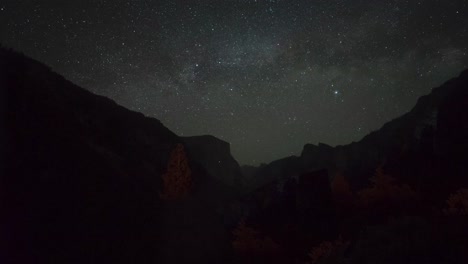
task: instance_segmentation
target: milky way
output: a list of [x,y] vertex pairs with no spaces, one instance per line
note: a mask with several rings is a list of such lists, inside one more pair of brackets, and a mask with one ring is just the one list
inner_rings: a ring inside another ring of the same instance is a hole
[[13,48],[45,63],[75,83],[95,93],[109,97],[124,106],[160,120],[170,129],[182,136],[211,134],[231,143],[233,154],[241,164],[256,164],[291,155],[299,155],[305,143],[346,144],[360,139],[386,122],[410,110],[419,96],[429,93],[432,88],[455,76],[468,66],[468,10],[466,1],[361,1],[357,0],[325,1],[248,0],[214,1],[103,1],[25,1],[8,0],[0,2],[0,41],[4,46]]

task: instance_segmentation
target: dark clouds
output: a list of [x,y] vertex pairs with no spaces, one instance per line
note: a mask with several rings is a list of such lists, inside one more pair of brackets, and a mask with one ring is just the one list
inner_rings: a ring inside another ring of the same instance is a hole
[[0,38],[4,45],[12,47],[46,63],[76,83],[94,92],[108,96],[123,105],[159,119],[179,135],[212,134],[230,142],[235,156],[242,163],[257,163],[300,153],[303,144],[322,142],[333,145],[349,143],[380,127],[383,123],[409,110],[420,96],[429,92],[431,88],[456,75],[468,65],[468,15],[465,1],[331,1],[254,1],[101,1],[7,1],[0,5]]

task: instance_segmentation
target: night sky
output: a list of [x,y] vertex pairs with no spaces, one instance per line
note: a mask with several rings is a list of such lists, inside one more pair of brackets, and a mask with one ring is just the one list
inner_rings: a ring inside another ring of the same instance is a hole
[[398,1],[325,0],[321,1],[275,0],[177,1],[121,0],[52,1],[2,0],[0,4],[0,41],[4,46],[13,48],[49,65],[54,70],[73,82],[95,93],[107,96],[123,106],[161,120],[169,129],[182,136],[210,134],[230,142],[233,155],[242,164],[257,164],[300,153],[305,143],[346,144],[360,139],[386,122],[410,110],[420,96],[429,93],[432,88],[457,75],[468,66],[468,1]]

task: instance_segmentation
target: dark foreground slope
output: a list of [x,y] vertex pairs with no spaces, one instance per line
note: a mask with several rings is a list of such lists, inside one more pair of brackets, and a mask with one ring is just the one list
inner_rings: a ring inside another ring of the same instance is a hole
[[[111,100],[91,93],[71,83],[38,62],[4,49],[0,49],[1,147],[0,208],[1,213],[0,242],[0,263],[161,263],[188,262],[218,263],[229,250],[229,235],[224,226],[226,221],[221,214],[223,207],[232,197],[221,182],[213,178],[199,162],[189,156],[194,186],[189,201],[171,204],[161,201],[159,194],[162,188],[161,174],[165,173],[170,151],[183,140],[169,130],[157,120],[123,108]],[[219,192],[225,194],[220,198],[212,199]]]

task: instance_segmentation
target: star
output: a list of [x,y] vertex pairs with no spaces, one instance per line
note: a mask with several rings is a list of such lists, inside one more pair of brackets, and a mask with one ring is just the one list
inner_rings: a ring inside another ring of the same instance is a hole
[[[438,0],[383,3],[363,0],[359,6],[350,0],[334,1],[229,1],[214,5],[204,1],[191,1],[189,5],[180,1],[125,1],[124,6],[117,1],[91,1],[85,10],[79,1],[70,1],[64,6],[53,0],[42,0],[39,5],[32,5],[27,1],[12,1],[0,6],[4,23],[0,32],[2,45],[18,50],[46,64],[72,82],[93,92],[110,98],[123,106],[156,118],[177,135],[210,134],[230,142],[233,156],[242,164],[268,162],[301,150],[304,144],[321,141],[330,145],[344,144],[361,139],[364,131],[376,130],[386,122],[410,110],[418,98],[460,72],[468,64],[465,20],[466,5],[459,5],[440,10]],[[278,140],[278,135],[290,135],[287,141]]]

